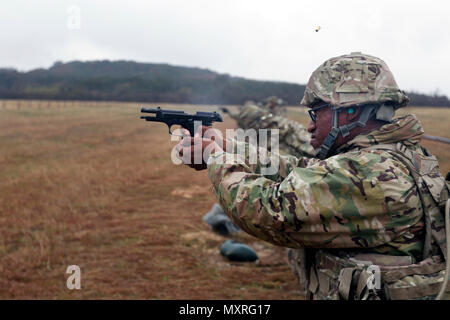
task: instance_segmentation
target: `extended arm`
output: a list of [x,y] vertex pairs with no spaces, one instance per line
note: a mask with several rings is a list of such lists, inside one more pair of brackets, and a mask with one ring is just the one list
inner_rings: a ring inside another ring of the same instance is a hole
[[[227,154],[217,151],[211,156],[208,171],[216,195],[223,209],[243,230],[263,240],[279,245],[296,248],[303,247],[326,248],[366,248],[379,246],[387,243],[404,233],[419,226],[422,217],[421,212],[415,209],[419,206],[414,184],[404,167],[397,163],[392,162],[392,171],[386,169],[386,163],[379,165],[380,161],[390,161],[387,156],[369,152],[363,156],[357,153],[346,156],[336,156],[323,161],[298,159],[298,166],[291,166],[291,170],[286,170],[287,176],[275,181],[255,172],[255,168],[245,163],[245,158],[238,158],[233,163],[221,164],[219,159]],[[405,190],[399,197],[398,188]]]

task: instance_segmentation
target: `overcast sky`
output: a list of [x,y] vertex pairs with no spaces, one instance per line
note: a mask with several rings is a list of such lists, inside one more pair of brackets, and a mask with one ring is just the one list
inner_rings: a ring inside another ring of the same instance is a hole
[[222,73],[254,79],[306,83],[312,71],[328,58],[356,51],[378,56],[387,63],[401,88],[426,93],[438,92],[450,96],[450,2],[442,0],[414,1],[335,1],[193,0],[128,0],[124,1],[82,0],[76,1],[54,0],[17,0],[2,2],[0,14],[0,66],[28,70],[39,67],[50,67],[55,61],[121,59],[206,68]]

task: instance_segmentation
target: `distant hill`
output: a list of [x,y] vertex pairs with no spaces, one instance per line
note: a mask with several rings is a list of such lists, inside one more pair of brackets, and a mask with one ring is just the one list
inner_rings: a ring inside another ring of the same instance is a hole
[[[27,72],[19,72],[13,69],[0,69],[0,98],[9,99],[57,99],[80,100],[103,100],[188,103],[201,104],[242,104],[248,100],[260,101],[270,95],[275,95],[283,99],[292,105],[299,104],[305,89],[304,85],[282,82],[251,80],[218,73],[205,69],[175,66],[164,64],[138,63],[131,61],[109,61],[105,60],[85,62],[76,61],[65,63],[57,62],[51,67],[47,69],[37,69]],[[432,96],[415,93],[408,93],[412,105],[441,106],[450,106],[450,100],[445,96]]]

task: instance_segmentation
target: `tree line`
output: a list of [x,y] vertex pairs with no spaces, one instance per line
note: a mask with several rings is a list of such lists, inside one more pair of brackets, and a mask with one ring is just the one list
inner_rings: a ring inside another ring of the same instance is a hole
[[[76,61],[65,63],[57,62],[48,69],[37,69],[27,72],[20,72],[14,69],[0,69],[0,98],[9,99],[81,100],[163,102],[201,104],[242,104],[248,100],[263,101],[267,96],[274,95],[280,97],[291,105],[298,105],[303,95],[305,89],[304,85],[291,83],[270,81],[257,81],[218,73],[205,69],[174,66],[163,64],[139,63],[131,61],[109,61],[105,60],[85,62]],[[412,99],[410,105],[423,106],[450,106],[450,101],[446,96],[437,94],[431,95],[409,92],[408,96]]]

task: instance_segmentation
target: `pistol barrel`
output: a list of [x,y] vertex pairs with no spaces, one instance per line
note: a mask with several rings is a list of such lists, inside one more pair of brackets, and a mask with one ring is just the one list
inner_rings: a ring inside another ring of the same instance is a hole
[[157,109],[149,108],[141,108],[141,113],[155,113],[161,110],[159,106]]

